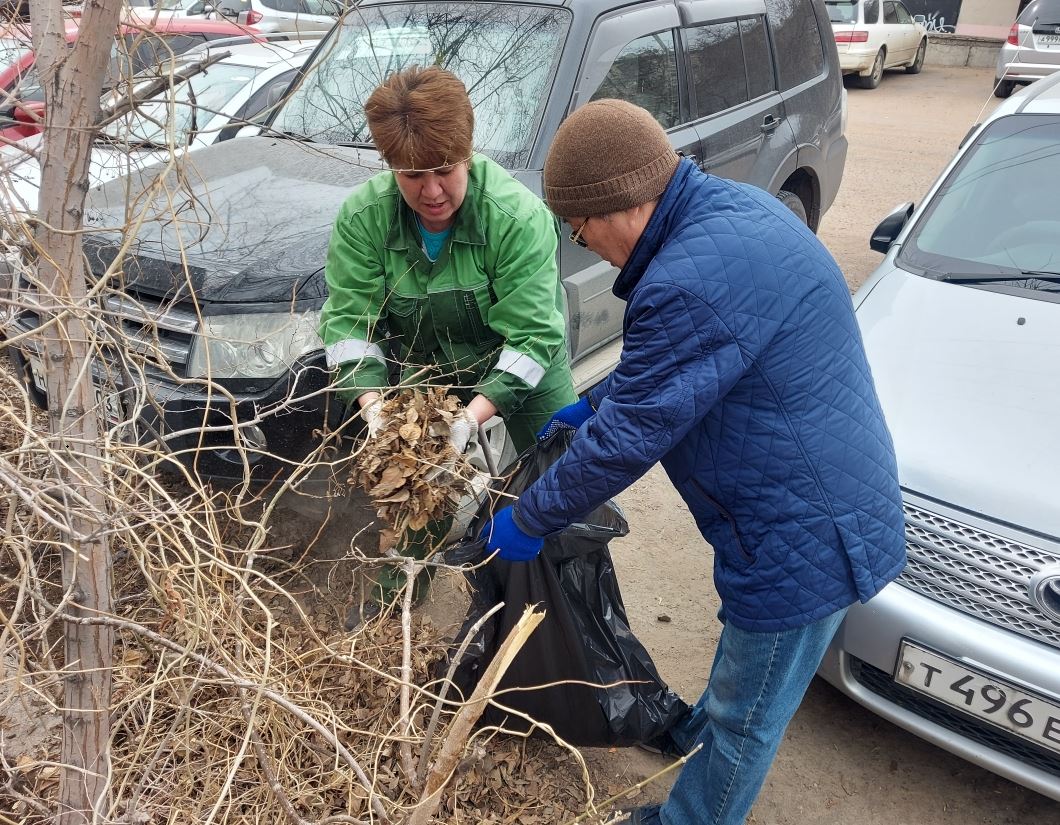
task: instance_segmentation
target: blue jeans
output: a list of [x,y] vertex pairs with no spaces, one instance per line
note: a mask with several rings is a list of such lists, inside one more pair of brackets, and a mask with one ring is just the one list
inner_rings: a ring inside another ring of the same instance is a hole
[[843,610],[803,627],[775,633],[749,632],[726,624],[723,629],[706,688],[688,721],[670,733],[679,744],[688,744],[692,738],[704,747],[685,764],[658,816],[663,825],[743,825],[765,779],[788,724],[797,709],[832,638],[847,610]]

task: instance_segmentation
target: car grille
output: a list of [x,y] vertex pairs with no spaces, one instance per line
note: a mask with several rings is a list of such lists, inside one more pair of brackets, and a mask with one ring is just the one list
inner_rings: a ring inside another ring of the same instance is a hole
[[1055,755],[1036,747],[1032,743],[938,703],[894,681],[889,674],[855,657],[850,657],[850,667],[853,678],[873,693],[927,720],[996,752],[1001,753],[1051,775],[1060,777],[1060,762]]
[[[165,304],[149,297],[110,294],[103,299],[104,319],[111,335],[124,346],[143,357],[147,365],[169,370],[178,376],[185,376],[192,343],[198,326],[198,317],[187,305]],[[20,331],[30,331],[40,325],[40,316],[29,307],[19,312],[16,323]]]
[[1045,566],[1060,564],[1060,553],[1051,552],[996,535],[949,519],[916,506],[906,501],[905,508],[908,564],[898,580],[904,586],[960,611],[1060,649],[1060,622],[1051,619],[1031,601],[1027,586],[1032,576]]

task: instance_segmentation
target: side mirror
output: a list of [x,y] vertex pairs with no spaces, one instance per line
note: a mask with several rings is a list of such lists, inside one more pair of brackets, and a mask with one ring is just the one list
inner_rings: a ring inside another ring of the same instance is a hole
[[881,221],[871,235],[869,245],[872,250],[882,254],[886,254],[913,214],[914,205],[911,201],[897,207]]

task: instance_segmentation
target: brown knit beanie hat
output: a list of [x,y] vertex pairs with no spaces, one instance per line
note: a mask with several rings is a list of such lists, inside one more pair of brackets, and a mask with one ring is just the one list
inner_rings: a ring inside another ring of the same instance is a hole
[[666,188],[679,162],[661,125],[644,108],[616,99],[600,99],[579,108],[562,123],[552,143],[544,166],[544,186],[545,200],[552,211],[562,218],[595,216],[625,210],[657,199]]

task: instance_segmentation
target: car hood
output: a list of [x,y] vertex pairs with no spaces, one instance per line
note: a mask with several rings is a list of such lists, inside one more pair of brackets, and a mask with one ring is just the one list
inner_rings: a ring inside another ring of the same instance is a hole
[[878,281],[859,306],[857,314],[881,402],[895,443],[902,486],[967,510],[1053,536],[1060,536],[1060,509],[1057,505],[1060,471],[1060,304],[936,281],[893,268]]
[[158,167],[110,182],[90,193],[85,215],[87,249],[94,273],[110,265],[125,234],[112,228],[125,226],[125,203],[136,204],[134,214],[146,214],[130,242],[123,269],[127,289],[172,298],[186,297],[193,290],[198,302],[253,303],[304,301],[321,303],[326,295],[323,273],[328,241],[339,207],[355,186],[383,168],[375,151],[319,145],[277,138],[244,137],[209,146],[189,156],[164,178],[163,187],[153,183]]
[[[10,191],[3,191],[4,207],[15,212],[37,213],[41,173],[39,160],[31,153],[40,153],[42,136],[35,135],[23,139],[17,144],[0,148],[0,167],[10,174]],[[104,145],[96,145],[91,153],[89,176],[90,186],[97,186],[130,173],[135,170],[142,170],[159,162],[169,154],[165,151],[141,150],[128,151]]]

